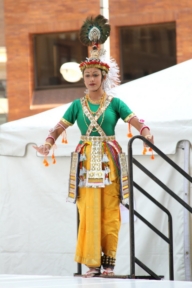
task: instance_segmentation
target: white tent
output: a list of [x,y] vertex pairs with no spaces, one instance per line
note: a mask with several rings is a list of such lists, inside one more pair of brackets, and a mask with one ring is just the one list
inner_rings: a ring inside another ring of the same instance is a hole
[[[67,104],[34,116],[0,125],[0,274],[37,274],[70,275],[76,271],[76,264],[73,260],[76,240],[76,206],[66,202],[67,195],[70,154],[74,149],[78,141],[80,133],[75,125],[67,130],[69,145],[60,144],[59,138],[56,151],[57,163],[44,168],[41,155],[36,155],[33,144],[39,145],[43,143],[49,129],[58,122],[69,105]],[[128,104],[131,109],[150,126],[157,146],[180,166],[191,174],[191,159],[192,127],[191,101],[192,83],[191,79],[192,71],[192,60],[191,60],[162,71],[120,86],[114,90],[115,94]],[[191,265],[190,242],[192,238],[190,234],[189,226],[191,222],[188,212],[164,191],[151,181],[139,170],[134,168],[134,180],[154,197],[169,209],[173,216],[174,224],[174,258],[175,280],[191,280]],[[135,219],[136,256],[159,275],[164,275],[167,280],[169,276],[168,259],[168,245],[147,228],[140,220]],[[136,139],[134,146],[134,153],[136,158],[173,190],[176,194],[190,203],[190,194],[191,186],[176,172],[165,163],[156,155],[154,160],[150,160],[150,156],[142,156],[142,143]],[[135,208],[163,233],[167,236],[167,216],[142,196],[140,192],[135,191]],[[116,274],[129,274],[129,223],[122,223],[121,227],[117,257]],[[127,152],[127,127],[123,121],[119,121],[116,131],[117,137],[123,149]],[[136,265],[136,275],[145,275],[146,273]]]

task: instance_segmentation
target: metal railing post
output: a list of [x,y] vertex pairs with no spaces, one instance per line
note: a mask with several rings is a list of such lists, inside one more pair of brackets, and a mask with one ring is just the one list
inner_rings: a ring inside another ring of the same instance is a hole
[[129,158],[128,162],[129,180],[129,216],[130,234],[130,274],[131,278],[135,278],[135,244],[134,225],[134,203],[133,184],[133,172],[132,153],[132,149],[131,145],[129,145],[128,150],[128,158]]
[[[186,203],[175,193],[170,189],[153,174],[134,158],[132,154],[132,144],[135,139],[139,139],[143,141],[176,170],[187,179],[192,183],[192,177],[188,174],[168,157],[152,143],[142,136],[137,135],[130,139],[128,145],[128,161],[129,183],[129,194],[130,192],[129,201],[129,205],[124,205],[129,209],[130,237],[130,278],[135,278],[135,263],[136,263],[151,275],[157,279],[161,279],[144,264],[140,260],[135,257],[135,246],[134,223],[134,214],[138,216],[144,223],[166,241],[169,245],[169,272],[170,280],[174,280],[173,252],[173,232],[172,217],[169,211],[161,204],[152,197],[133,180],[133,164],[134,164],[168,193],[185,208],[192,214],[192,208]],[[162,210],[168,215],[168,238],[166,237],[144,218],[136,211],[134,209],[134,195],[133,188],[134,186],[154,203]]]
[[[77,274],[80,275],[82,274],[82,267],[81,263],[77,263]],[[79,216],[78,207],[77,209],[77,235],[78,237],[79,223]]]

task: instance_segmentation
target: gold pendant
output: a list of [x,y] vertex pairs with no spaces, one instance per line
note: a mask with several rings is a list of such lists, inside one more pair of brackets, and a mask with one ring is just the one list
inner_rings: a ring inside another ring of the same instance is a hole
[[97,188],[101,187],[105,187],[104,181],[105,179],[105,172],[101,170],[100,171],[96,171],[92,170],[93,171],[87,171],[87,173],[86,186],[89,187]]

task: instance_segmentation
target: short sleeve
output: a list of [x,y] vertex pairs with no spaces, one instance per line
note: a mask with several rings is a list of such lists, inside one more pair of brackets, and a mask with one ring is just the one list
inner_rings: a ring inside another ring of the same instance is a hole
[[61,120],[67,124],[67,126],[70,126],[74,124],[77,118],[77,116],[80,106],[80,101],[78,98],[76,101],[75,99],[64,114]]
[[135,114],[132,111],[127,105],[127,104],[123,102],[123,101],[118,98],[114,97],[112,101],[112,104],[115,110],[119,115],[119,116],[124,122],[128,122]]

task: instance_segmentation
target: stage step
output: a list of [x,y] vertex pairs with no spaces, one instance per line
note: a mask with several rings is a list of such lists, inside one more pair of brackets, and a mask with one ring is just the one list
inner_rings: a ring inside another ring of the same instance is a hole
[[[98,275],[100,276],[96,276],[93,278],[97,277],[102,278],[106,278],[121,279],[139,279],[154,280],[161,280],[165,277],[161,275],[159,276],[158,274],[159,279],[157,279],[154,277],[149,275],[141,276],[143,275],[139,276],[135,275],[134,277],[130,275]],[[82,274],[74,273],[74,277],[85,277]]]

